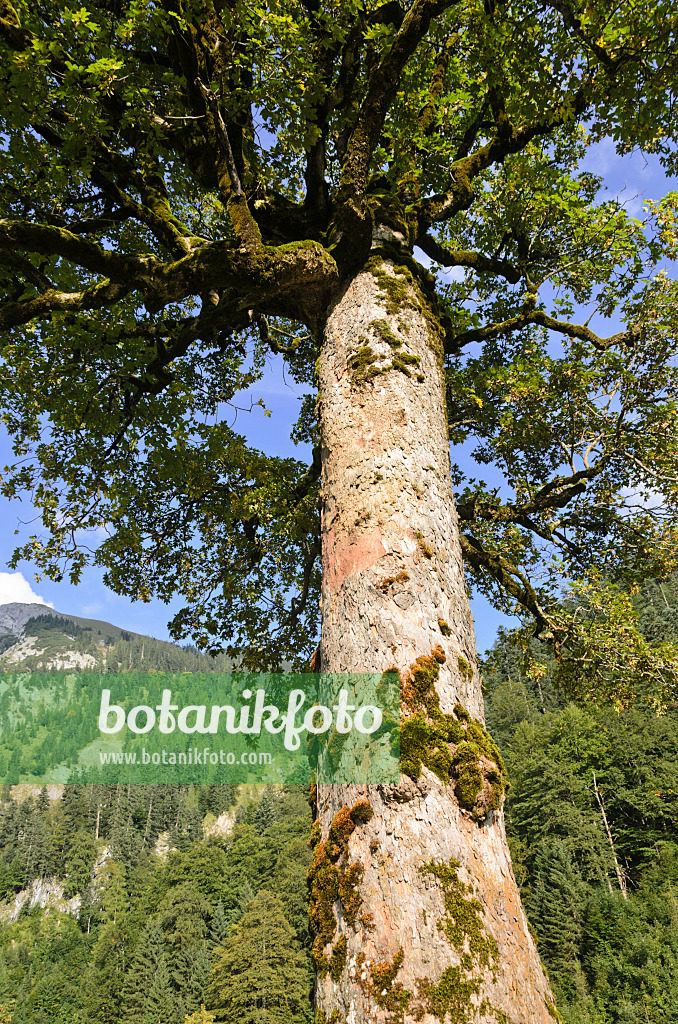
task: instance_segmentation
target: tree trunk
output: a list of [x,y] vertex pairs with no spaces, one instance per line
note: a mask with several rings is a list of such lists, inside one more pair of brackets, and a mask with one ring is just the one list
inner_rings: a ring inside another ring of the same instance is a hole
[[617,857],[612,834],[607,817],[601,795],[597,786],[595,771],[593,771],[593,785],[596,798],[602,817],[606,833],[611,849],[618,885],[625,901],[627,898],[627,893],[625,879]]
[[319,367],[323,519],[322,670],[331,672],[400,670],[402,699],[401,780],[399,786],[318,786],[315,858],[309,877],[314,953],[317,968],[316,1019],[326,1024],[508,1022],[550,1024],[558,1016],[520,901],[510,862],[501,807],[504,779],[500,755],[483,727],[483,707],[471,614],[465,587],[451,479],[440,331],[423,292],[408,270],[375,256],[339,297],[329,313]]

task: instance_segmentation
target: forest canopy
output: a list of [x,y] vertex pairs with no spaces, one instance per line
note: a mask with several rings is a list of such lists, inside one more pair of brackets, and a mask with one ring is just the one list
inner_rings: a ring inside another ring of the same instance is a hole
[[[676,692],[675,650],[646,646],[621,591],[675,567],[678,446],[676,395],[676,193],[649,198],[641,219],[631,218],[622,198],[603,197],[600,176],[580,169],[586,153],[601,140],[656,155],[669,174],[676,173],[676,11],[671,3],[544,0],[510,2],[254,0],[91,0],[87,3],[1,0],[0,257],[3,422],[13,439],[16,462],[4,475],[4,495],[29,495],[41,513],[42,527],[16,554],[56,580],[67,571],[75,582],[89,560],[104,568],[106,585],[137,600],[183,598],[170,629],[210,650],[227,649],[255,667],[307,659],[317,643],[320,575],[318,426],[315,420],[316,361],[331,297],[378,251],[416,278],[443,337],[450,442],[472,454],[489,484],[452,465],[469,583],[506,611],[523,610],[563,658],[583,663],[609,699],[624,702],[623,656],[634,659],[651,700],[663,705]],[[284,367],[306,396],[291,437],[313,453],[308,461],[255,451],[232,425],[229,409],[256,401],[256,382]],[[571,582],[587,595],[592,615],[574,614],[561,598]],[[588,656],[606,621],[619,639],[597,663]],[[105,538],[90,551],[93,530]]]

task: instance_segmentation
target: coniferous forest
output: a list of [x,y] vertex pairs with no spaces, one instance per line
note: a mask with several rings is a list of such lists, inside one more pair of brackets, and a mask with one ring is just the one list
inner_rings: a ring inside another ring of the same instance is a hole
[[[0,1022],[15,1024],[207,1024],[211,1021],[283,1024],[310,1022],[312,973],[306,892],[311,818],[306,787],[75,785],[45,789],[24,785],[2,789],[0,807]],[[506,813],[513,863],[533,931],[566,1024],[667,1024],[678,1020],[678,715],[674,706],[658,717],[641,702],[622,711],[568,702],[553,685],[553,666],[544,650],[545,673],[528,672],[519,649],[501,635],[485,664],[484,684],[488,726],[501,746],[511,782]],[[636,599],[640,625],[646,636],[668,640],[678,637],[678,579],[647,586]]]

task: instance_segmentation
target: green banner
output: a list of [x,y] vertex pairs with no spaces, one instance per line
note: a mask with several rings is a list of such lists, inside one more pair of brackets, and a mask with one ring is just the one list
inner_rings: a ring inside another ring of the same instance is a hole
[[0,783],[98,783],[306,783],[313,775],[319,782],[397,784],[400,770],[399,723],[400,687],[398,673],[285,674],[25,672],[0,674]]

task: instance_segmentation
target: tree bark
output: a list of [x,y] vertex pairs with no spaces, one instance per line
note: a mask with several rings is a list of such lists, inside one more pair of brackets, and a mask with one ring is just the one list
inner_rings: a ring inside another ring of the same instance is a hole
[[[322,525],[323,569],[321,662],[323,671],[384,671],[396,666],[401,676],[403,772],[399,786],[319,785],[316,796],[315,859],[309,874],[312,928],[315,938],[317,1020],[325,1024],[407,1024],[411,1021],[548,1024],[558,1016],[519,898],[504,831],[500,758],[483,728],[483,706],[471,613],[465,586],[451,478],[441,335],[435,318],[415,278],[403,267],[375,256],[340,295],[329,312],[319,366],[323,520]],[[428,747],[405,737],[407,723],[426,723]]]

